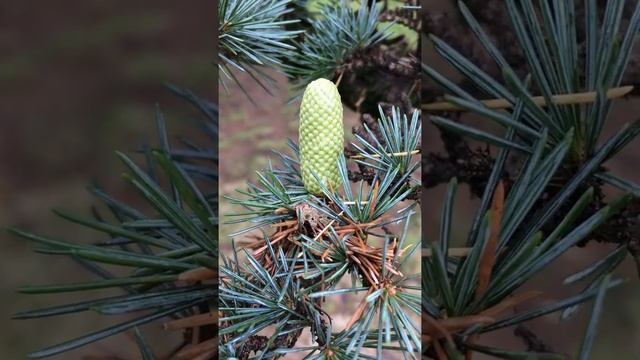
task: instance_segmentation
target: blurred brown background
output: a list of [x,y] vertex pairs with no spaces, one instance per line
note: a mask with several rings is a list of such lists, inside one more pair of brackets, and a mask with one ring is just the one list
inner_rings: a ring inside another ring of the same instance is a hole
[[[627,283],[607,293],[604,311],[600,320],[597,339],[592,352],[591,360],[607,360],[612,359],[629,360],[640,359],[640,308],[640,283],[633,260],[629,256],[616,275],[630,279]],[[609,245],[600,245],[592,242],[585,248],[574,248],[541,273],[522,290],[534,289],[546,291],[540,299],[521,306],[519,310],[542,305],[547,301],[556,301],[581,291],[584,285],[563,286],[562,281],[565,277],[586,267],[604,256],[613,248]],[[592,303],[588,302],[575,317],[560,323],[556,313],[530,322],[527,327],[556,351],[565,354],[577,354],[585,331]],[[453,239],[457,238],[460,242],[451,246],[462,246],[480,201],[471,197],[466,184],[458,187],[454,214]],[[640,141],[637,140],[605,165],[614,173],[640,183]],[[424,242],[434,241],[438,233],[441,209],[446,191],[446,183],[425,192],[430,206],[425,207],[426,218]],[[640,112],[640,98],[620,100],[615,104],[608,120],[602,139],[609,137],[627,122],[635,120]],[[513,336],[513,328],[481,336],[481,344],[519,350],[525,350],[523,342]],[[428,63],[453,79],[461,79],[460,75],[445,63],[433,49],[429,40],[422,37],[423,50],[422,61]],[[424,152],[443,151],[438,129],[425,117]],[[423,0],[424,9],[429,12],[446,12],[455,20],[457,16],[456,1],[446,0]],[[462,120],[479,127],[488,126],[489,121],[466,115]]]
[[[54,1],[29,1],[0,2],[0,226],[12,225],[39,233],[85,242],[97,240],[99,235],[57,219],[49,210],[53,207],[86,212],[93,201],[85,190],[85,185],[95,178],[112,194],[135,205],[141,203],[120,177],[123,168],[114,155],[115,150],[135,150],[146,140],[155,145],[154,103],[159,102],[165,114],[172,134],[187,134],[191,128],[188,115],[195,113],[189,105],[169,92],[163,84],[167,82],[188,88],[211,101],[217,97],[214,36],[217,10],[215,1],[197,0],[187,2],[166,0],[132,1],[68,0]],[[0,359],[24,359],[27,352],[112,324],[114,319],[82,315],[40,320],[12,321],[10,317],[13,312],[74,300],[78,296],[54,295],[35,296],[16,294],[17,286],[88,280],[91,276],[67,259],[34,254],[32,244],[8,235],[2,230],[0,239]],[[129,359],[138,358],[131,339],[123,336],[87,348],[59,356],[55,359],[81,359],[83,354],[117,354]]]

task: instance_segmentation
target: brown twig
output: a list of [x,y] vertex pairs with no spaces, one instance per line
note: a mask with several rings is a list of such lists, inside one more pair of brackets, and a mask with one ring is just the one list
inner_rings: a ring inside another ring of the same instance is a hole
[[[385,155],[393,157],[408,156],[416,155],[421,153],[421,150],[414,150],[410,152],[404,152],[388,153]],[[359,154],[357,155],[349,156],[349,158],[354,159],[361,159],[366,158],[363,154]],[[367,154],[369,157],[380,158],[381,156],[382,155],[374,154]]]
[[[558,105],[564,105],[590,103],[595,101],[597,97],[597,92],[584,92],[580,93],[555,95],[551,97],[551,101]],[[466,109],[457,105],[445,101],[440,102],[425,104],[422,107],[423,110],[432,111],[465,111]],[[505,99],[493,99],[480,101],[489,109],[505,109],[514,107],[512,103]],[[609,89],[606,93],[606,99],[613,99],[622,97],[630,93],[635,88],[632,86],[625,86]],[[537,96],[532,98],[533,102],[539,106],[547,106],[546,99],[542,96]]]
[[475,294],[477,300],[484,294],[484,293],[489,283],[495,262],[497,244],[500,233],[504,203],[505,193],[503,181],[500,181],[497,186],[494,192],[491,208],[490,223],[490,231],[488,241],[483,251],[479,266],[478,283]]
[[206,267],[202,267],[186,271],[182,273],[178,276],[178,280],[182,281],[193,282],[213,280],[218,278],[218,274],[216,270]]

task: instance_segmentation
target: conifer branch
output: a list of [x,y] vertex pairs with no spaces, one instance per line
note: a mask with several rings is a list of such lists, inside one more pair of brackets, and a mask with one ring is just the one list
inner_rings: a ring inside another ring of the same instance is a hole
[[[477,345],[477,339],[484,333],[523,323],[528,320],[558,311],[562,319],[570,318],[585,301],[596,299],[580,353],[581,358],[587,358],[592,347],[605,293],[623,281],[611,281],[612,273],[622,262],[632,241],[617,239],[620,245],[599,261],[565,279],[565,284],[586,281],[586,289],[560,301],[550,301],[531,310],[507,314],[499,312],[520,301],[514,293],[566,251],[600,236],[614,225],[619,235],[622,222],[633,229],[633,222],[620,221],[637,213],[636,184],[608,173],[602,164],[632,142],[640,132],[638,121],[623,126],[612,136],[603,139],[603,131],[613,101],[632,92],[633,86],[621,86],[640,25],[640,3],[628,15],[628,26],[622,26],[624,3],[617,1],[605,2],[600,8],[595,0],[584,1],[584,19],[579,21],[577,8],[569,1],[539,2],[508,0],[504,2],[490,2],[491,10],[499,7],[509,21],[514,39],[509,43],[496,43],[488,28],[480,23],[471,7],[473,2],[459,2],[460,14],[487,56],[479,62],[464,55],[468,47],[451,46],[453,37],[441,28],[442,21],[430,16],[427,27],[444,36],[430,35],[435,51],[464,76],[463,82],[454,82],[427,64],[423,64],[423,72],[444,91],[446,102],[426,103],[421,107],[433,113],[429,118],[440,128],[447,154],[426,154],[426,179],[433,178],[429,186],[444,182],[456,175],[472,186],[472,193],[481,200],[469,232],[464,238],[467,244],[462,257],[459,249],[451,247],[455,236],[450,227],[455,220],[453,209],[457,180],[450,180],[443,208],[439,240],[423,251],[423,309],[430,317],[423,317],[423,327],[429,328],[424,356],[432,359],[442,356],[447,335],[459,341],[447,353],[469,358],[473,352],[508,358],[550,356],[546,347],[531,348],[525,353]],[[456,112],[473,113],[505,130],[497,134],[482,127],[468,125]],[[499,149],[496,158],[488,149],[472,151],[464,138],[473,138]],[[625,193],[613,199],[604,195],[601,180],[613,185]],[[502,198],[499,184],[505,184],[504,206],[496,207],[495,197]]]
[[[198,144],[186,141],[179,146],[172,145],[169,139],[166,122],[160,109],[156,108],[156,123],[159,137],[158,146],[154,150],[146,146],[139,152],[145,155],[146,164],[140,166],[124,153],[117,153],[127,170],[125,178],[155,212],[146,214],[112,197],[95,185],[89,189],[102,206],[93,208],[93,216],[77,215],[61,211],[54,213],[71,223],[101,233],[105,238],[90,244],[76,240],[59,240],[14,229],[12,233],[35,243],[39,246],[37,251],[44,254],[66,255],[94,275],[95,279],[82,283],[26,287],[22,289],[25,293],[44,294],[62,292],[86,292],[99,289],[116,288],[122,290],[116,295],[100,295],[89,300],[21,312],[13,316],[18,319],[38,318],[91,311],[101,315],[137,314],[109,327],[92,332],[30,354],[34,358],[42,358],[56,355],[134,329],[138,346],[145,359],[152,358],[152,352],[139,329],[141,325],[154,322],[165,322],[167,329],[182,331],[190,354],[211,355],[218,349],[210,346],[217,341],[217,320],[195,321],[198,317],[209,315],[209,305],[214,303],[217,296],[217,259],[218,255],[217,212],[218,110],[216,106],[186,90],[169,85],[172,91],[192,104],[205,116],[196,122],[208,143]],[[168,185],[165,189],[159,185],[160,177],[164,177]],[[169,317],[175,319],[167,323]]]

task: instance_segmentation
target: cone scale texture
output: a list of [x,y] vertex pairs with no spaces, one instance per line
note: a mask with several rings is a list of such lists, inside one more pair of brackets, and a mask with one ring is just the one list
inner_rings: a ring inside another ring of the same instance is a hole
[[299,137],[302,178],[306,189],[311,193],[317,195],[322,193],[319,183],[313,175],[314,174],[331,189],[335,189],[342,184],[338,168],[338,160],[344,148],[343,110],[340,95],[336,86],[331,81],[322,78],[309,83],[304,92],[300,112]]

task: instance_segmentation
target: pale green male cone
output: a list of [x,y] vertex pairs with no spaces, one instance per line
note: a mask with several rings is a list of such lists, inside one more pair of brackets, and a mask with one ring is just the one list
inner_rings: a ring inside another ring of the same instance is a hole
[[319,183],[313,175],[314,173],[329,189],[337,189],[341,184],[341,179],[338,168],[338,160],[344,149],[343,109],[339,92],[335,84],[327,79],[321,78],[308,84],[304,92],[300,112],[299,141],[302,178],[306,189],[311,193],[317,195],[322,193]]

